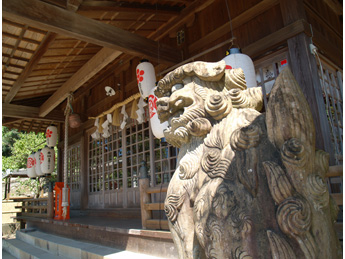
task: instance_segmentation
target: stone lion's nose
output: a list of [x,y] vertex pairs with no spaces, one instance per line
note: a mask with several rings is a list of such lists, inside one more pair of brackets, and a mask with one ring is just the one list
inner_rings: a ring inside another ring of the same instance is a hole
[[159,98],[156,103],[157,107],[158,118],[159,118],[161,122],[168,120],[169,114],[169,97],[161,97],[163,98]]

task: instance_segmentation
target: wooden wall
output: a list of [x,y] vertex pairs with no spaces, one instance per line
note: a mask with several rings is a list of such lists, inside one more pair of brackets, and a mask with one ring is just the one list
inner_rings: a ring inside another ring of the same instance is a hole
[[[342,68],[342,25],[338,15],[322,0],[305,0],[303,5],[306,19],[293,24],[284,23],[281,4],[282,0],[258,0],[228,1],[228,7],[224,0],[216,0],[205,9],[196,13],[182,26],[171,31],[163,38],[158,41],[165,43],[183,50],[185,60],[201,60],[211,62],[220,61],[225,55],[225,51],[229,48],[232,35],[237,38],[236,43],[244,52],[251,56],[254,61],[279,48],[286,47],[288,38],[310,29],[308,23],[312,24],[315,43],[328,58]],[[131,58],[124,53],[121,57],[123,63],[109,65],[110,70],[102,76],[96,76],[85,86],[78,91],[73,105],[76,113],[80,113],[84,122],[89,117],[98,115],[112,106],[138,92],[136,80],[136,67],[142,57]],[[116,95],[111,97],[106,96],[104,87],[108,85],[115,89]],[[178,46],[176,35],[180,30],[184,31],[185,41]],[[154,63],[157,75],[167,69],[166,65]],[[71,130],[70,135],[78,134],[79,130]],[[213,50],[202,55],[197,55],[213,48]],[[231,18],[231,27],[228,11],[229,10]],[[156,53],[159,57],[159,49]]]

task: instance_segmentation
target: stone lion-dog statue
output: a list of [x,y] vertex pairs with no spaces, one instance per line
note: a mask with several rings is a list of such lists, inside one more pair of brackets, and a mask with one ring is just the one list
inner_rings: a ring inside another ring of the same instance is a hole
[[224,61],[214,63],[195,62],[184,65],[167,74],[157,85],[155,93],[158,98],[157,109],[160,121],[169,121],[169,127],[163,132],[167,141],[180,149],[176,169],[169,185],[165,202],[165,210],[174,242],[180,259],[199,258],[323,258],[341,258],[342,250],[333,227],[339,208],[329,194],[325,180],[325,175],[329,166],[329,156],[325,151],[315,150],[315,131],[311,112],[301,90],[289,69],[285,68],[279,75],[271,92],[265,114],[260,112],[264,103],[261,87],[247,89],[243,69],[227,69]]

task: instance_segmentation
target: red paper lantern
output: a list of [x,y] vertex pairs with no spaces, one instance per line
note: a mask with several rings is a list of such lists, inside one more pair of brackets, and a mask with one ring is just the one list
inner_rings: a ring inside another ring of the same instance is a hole
[[55,154],[54,149],[47,146],[45,146],[41,151],[40,155],[40,159],[41,171],[43,174],[50,174],[54,171],[55,163]]
[[46,142],[48,147],[54,147],[57,143],[57,139],[58,135],[57,128],[55,125],[50,125],[46,130]]
[[244,72],[247,88],[257,87],[255,70],[253,62],[250,57],[242,53],[241,53],[240,49],[236,48],[232,48],[227,51],[227,56],[223,59],[226,63],[226,68],[229,69],[242,68],[243,72]]
[[157,114],[157,107],[156,102],[158,98],[155,96],[154,92],[154,88],[152,88],[148,98],[149,109],[150,119],[150,123],[152,132],[155,137],[160,139],[164,137],[164,135],[163,131],[168,127],[168,123],[167,121],[162,123],[160,121]]
[[35,154],[33,153],[31,154],[30,154],[27,160],[27,174],[30,179],[31,177],[31,179],[36,177],[37,176],[36,173],[36,163]]
[[147,60],[142,60],[138,65],[136,69],[138,87],[141,95],[145,100],[149,95],[152,89],[155,88],[156,79],[155,72],[153,65]]
[[40,160],[41,156],[41,149],[40,149],[35,153],[36,167],[36,175],[38,176],[42,176],[44,175],[41,170],[41,164]]

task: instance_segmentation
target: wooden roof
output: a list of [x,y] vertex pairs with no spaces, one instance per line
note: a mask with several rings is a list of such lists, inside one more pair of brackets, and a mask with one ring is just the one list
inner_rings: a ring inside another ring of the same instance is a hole
[[114,0],[110,1],[76,0],[12,0],[3,2],[2,7],[3,22],[2,31],[3,42],[2,49],[2,71],[3,125],[25,131],[43,131],[51,123],[62,123],[64,119],[63,111],[57,108],[66,98],[70,92],[75,92],[91,79],[118,63],[135,57],[146,58],[157,62],[157,50],[159,45],[159,62],[171,65],[182,61],[181,51],[158,42],[163,37],[172,29],[185,21],[189,14],[211,1],[189,0]]
[[[331,0],[318,1],[314,6],[314,0],[305,0],[301,5],[305,7],[306,14],[296,16],[294,22],[284,23],[281,4],[282,0],[226,1],[232,4],[229,11],[223,0],[7,0],[2,3],[3,24],[2,29],[2,69],[3,125],[21,130],[43,132],[50,123],[59,124],[64,122],[64,111],[66,99],[71,92],[78,98],[87,96],[90,91],[100,89],[100,79],[110,77],[117,70],[127,70],[128,74],[116,74],[122,81],[120,95],[104,99],[91,96],[83,107],[88,116],[95,116],[138,91],[135,74],[135,65],[143,58],[149,59],[161,73],[170,69],[183,61],[194,60],[195,56],[216,47],[226,47],[231,37],[230,28],[234,31],[244,53],[255,58],[285,45],[286,40],[302,32],[313,37],[313,41],[318,49],[342,68],[342,34],[340,30],[342,17],[342,2]],[[186,36],[188,44],[176,46],[177,33],[181,28],[192,29]],[[211,61],[209,57],[220,60],[223,54],[219,50],[208,53],[205,59]],[[228,20],[231,11],[232,25]]]

